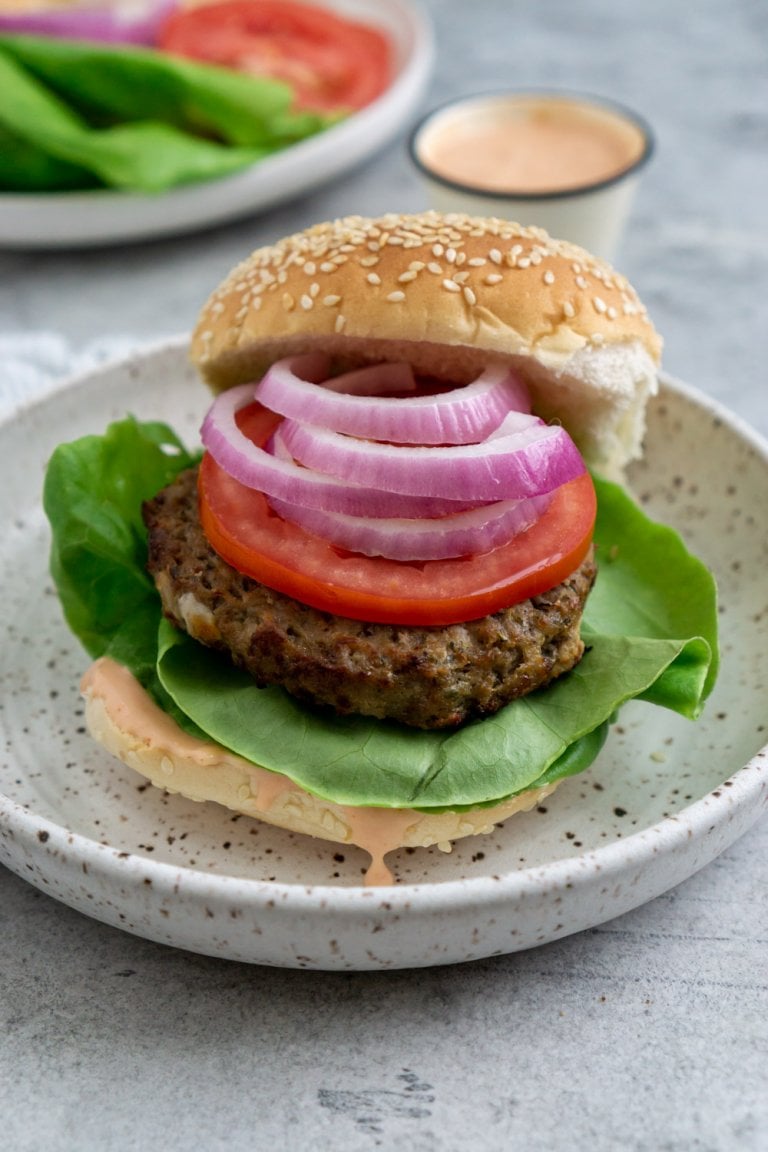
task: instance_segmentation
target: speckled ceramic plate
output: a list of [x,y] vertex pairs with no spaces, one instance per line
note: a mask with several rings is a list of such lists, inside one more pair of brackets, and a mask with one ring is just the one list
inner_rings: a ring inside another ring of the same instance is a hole
[[275,830],[220,808],[165,795],[93,746],[84,732],[77,683],[88,661],[63,624],[47,570],[48,529],[39,501],[44,464],[55,442],[102,429],[125,412],[168,420],[193,444],[206,397],[191,375],[181,341],[101,370],[19,413],[0,427],[0,568],[3,596],[0,798],[0,860],[32,884],[92,917],[148,938],[190,950],[255,963],[308,968],[365,969],[443,964],[525,949],[604,922],[664,892],[707,864],[753,823],[768,800],[768,580],[768,444],[693,389],[667,379],[651,408],[646,460],[632,475],[633,488],[650,513],[676,527],[715,571],[722,588],[723,662],[719,683],[702,719],[694,723],[636,702],[623,710],[600,757],[588,772],[565,783],[542,809],[513,819],[490,835],[458,843],[451,855],[435,849],[397,852],[390,857],[399,883],[383,890],[362,887],[363,853]]
[[248,216],[312,191],[373,156],[393,139],[419,105],[431,75],[434,55],[433,31],[425,11],[408,0],[316,0],[348,18],[376,25],[388,35],[393,46],[394,76],[391,85],[379,98],[352,116],[325,131],[265,159],[247,169],[223,178],[179,187],[161,195],[144,195],[108,190],[38,194],[0,194],[0,247],[37,249],[126,243],[190,232]]

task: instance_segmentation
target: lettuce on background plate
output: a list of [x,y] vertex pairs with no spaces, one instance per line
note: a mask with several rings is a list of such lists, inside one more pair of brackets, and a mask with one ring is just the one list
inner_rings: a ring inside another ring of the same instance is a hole
[[57,448],[48,464],[43,503],[52,528],[51,568],[66,620],[92,658],[107,654],[129,668],[155,699],[188,731],[206,735],[252,762],[285,775],[310,792],[341,804],[436,810],[491,805],[528,788],[584,770],[598,754],[617,709],[634,697],[696,719],[714,685],[718,666],[716,587],[712,576],[672,529],[651,521],[619,486],[595,478],[599,511],[595,534],[599,574],[585,609],[582,632],[588,650],[577,667],[548,687],[511,703],[491,717],[448,731],[423,731],[364,717],[338,717],[326,710],[308,708],[277,687],[262,689],[221,655],[202,646],[163,620],[159,597],[145,569],[147,541],[139,506],[195,460],[167,426],[127,418],[111,425],[103,436],[87,436]]
[[118,47],[38,36],[0,35],[0,191],[37,192],[103,187],[148,194],[160,193],[176,186],[231,174],[324,129],[340,117],[292,110],[293,90],[282,82],[186,60],[143,48]]

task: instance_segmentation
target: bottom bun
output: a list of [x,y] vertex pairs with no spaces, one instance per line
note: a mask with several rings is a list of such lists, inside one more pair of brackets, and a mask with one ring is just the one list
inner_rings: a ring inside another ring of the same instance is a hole
[[306,792],[287,777],[255,765],[213,742],[200,740],[186,733],[160,709],[128,670],[108,658],[101,658],[86,673],[81,683],[87,728],[96,741],[155,786],[195,801],[213,801],[237,812],[285,829],[362,849],[372,857],[364,878],[367,885],[390,885],[395,879],[384,861],[385,854],[400,848],[438,847],[449,852],[454,840],[493,831],[495,826],[513,814],[533,808],[554,791],[558,784],[529,789],[494,806],[456,812],[444,811],[432,813],[414,810],[343,806]]

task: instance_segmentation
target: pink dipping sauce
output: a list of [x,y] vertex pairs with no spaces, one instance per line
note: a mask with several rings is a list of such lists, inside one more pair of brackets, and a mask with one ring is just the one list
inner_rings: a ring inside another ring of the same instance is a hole
[[625,172],[639,161],[646,149],[645,135],[639,126],[606,106],[584,104],[556,97],[501,97],[491,100],[459,106],[436,117],[420,137],[418,149],[421,162],[437,176],[468,187],[505,194],[545,194],[599,184]]

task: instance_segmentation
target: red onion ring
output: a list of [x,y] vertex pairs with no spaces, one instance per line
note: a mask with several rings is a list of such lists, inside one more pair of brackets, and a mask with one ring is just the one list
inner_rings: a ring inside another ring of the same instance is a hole
[[0,14],[0,32],[22,33],[118,44],[154,45],[160,25],[176,7],[176,0],[145,0],[140,4],[85,4],[64,9],[40,9],[16,14],[6,13]]
[[[441,448],[403,446],[365,441],[287,419],[281,430],[285,444],[294,458],[309,468],[321,470],[349,483],[367,483],[382,490],[411,495],[442,496],[448,495],[479,502],[526,498],[549,492],[584,472],[585,465],[573,442],[561,426],[550,426],[541,421],[521,431],[506,432],[507,422],[502,423],[497,434],[482,443]],[[512,412],[508,420],[515,427],[521,414]]]
[[391,381],[394,374],[402,374],[403,383],[410,378],[410,390],[415,386],[410,366],[398,364],[374,365],[339,378],[324,381],[322,388],[315,357],[295,357],[279,361],[268,370],[256,390],[256,399],[266,407],[290,419],[361,438],[415,445],[460,445],[480,442],[497,429],[509,411],[531,412],[528,393],[521,381],[505,366],[497,365],[488,368],[471,384],[438,394],[403,398],[381,394],[399,387]]
[[377,518],[343,516],[322,510],[302,508],[272,498],[270,502],[279,515],[340,547],[369,556],[378,556],[401,561],[421,561],[446,559],[485,553],[505,543],[534,524],[544,512],[552,497],[548,494],[529,499],[500,502],[433,519]]

